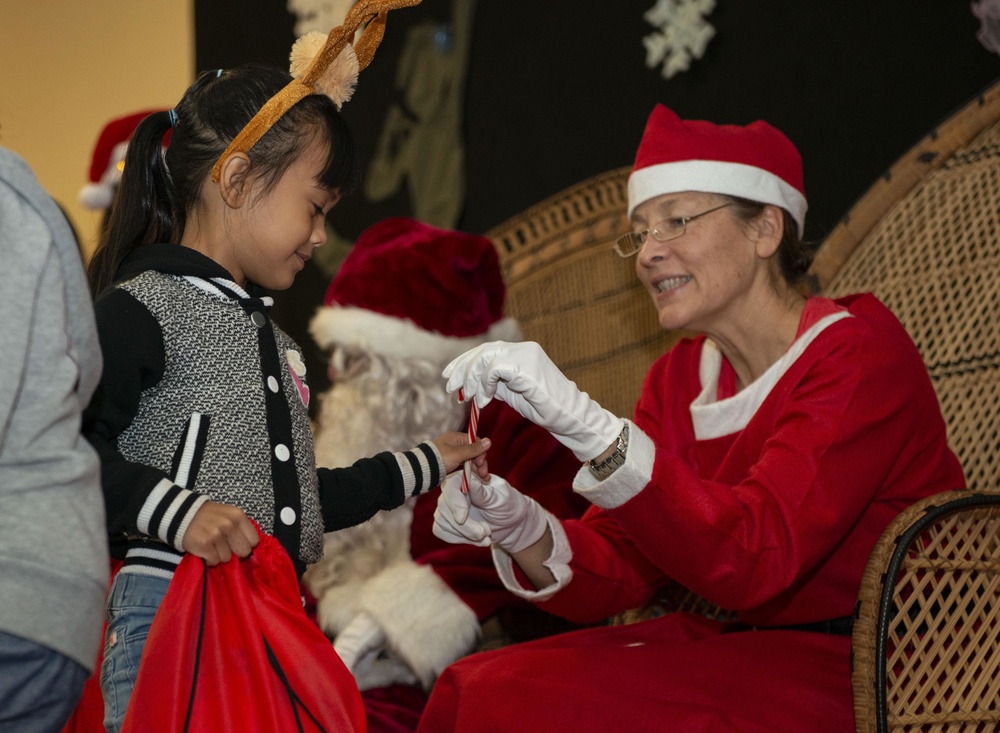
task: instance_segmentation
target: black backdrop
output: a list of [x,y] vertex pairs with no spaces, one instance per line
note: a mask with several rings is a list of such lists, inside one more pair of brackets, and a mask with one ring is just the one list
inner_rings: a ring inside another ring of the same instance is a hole
[[[465,97],[466,199],[458,228],[479,234],[531,205],[591,175],[631,163],[646,118],[655,103],[663,102],[683,116],[737,124],[763,118],[785,132],[803,152],[808,199],[807,238],[819,241],[877,177],[936,124],[1000,75],[1000,60],[975,39],[979,24],[967,2],[906,0],[721,0],[706,20],[717,30],[703,58],[669,81],[645,65],[643,37],[655,31],[642,17],[655,0],[479,0],[476,5]],[[252,60],[286,65],[295,21],[282,0],[195,0],[196,64],[199,70],[229,66]],[[396,64],[407,27],[428,18],[448,22],[452,6],[450,0],[424,0],[420,6],[391,12],[385,38],[344,112],[366,157],[371,155],[393,93]],[[307,348],[306,322],[321,301],[328,276],[314,268],[307,270],[288,294],[279,295],[276,318]],[[358,194],[340,203],[331,214],[331,225],[348,240],[384,216],[412,213],[404,193],[375,206]],[[311,382],[322,390],[323,376],[310,369]]]

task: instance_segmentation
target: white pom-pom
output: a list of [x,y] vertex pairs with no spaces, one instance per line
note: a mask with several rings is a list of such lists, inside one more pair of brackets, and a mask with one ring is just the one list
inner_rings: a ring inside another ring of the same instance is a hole
[[356,54],[352,46],[348,43],[341,52],[321,75],[316,84],[317,88],[333,100],[339,110],[351,97],[356,87],[360,68]]
[[101,210],[108,209],[112,203],[114,192],[114,187],[105,182],[96,184],[88,183],[79,191],[79,201],[85,208],[93,210]]
[[290,53],[290,72],[293,78],[299,78],[305,74],[313,60],[322,49],[326,42],[327,35],[319,31],[312,31],[297,39],[292,46]]

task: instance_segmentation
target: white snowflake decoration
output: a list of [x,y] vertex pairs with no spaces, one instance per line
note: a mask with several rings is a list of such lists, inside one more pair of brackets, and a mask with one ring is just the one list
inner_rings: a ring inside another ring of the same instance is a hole
[[704,18],[715,8],[715,0],[657,0],[656,5],[644,13],[643,18],[659,31],[642,38],[647,51],[646,66],[653,69],[662,63],[661,75],[668,79],[690,67],[691,61],[702,57],[709,42],[715,34],[715,29]]
[[1000,0],[973,0],[971,6],[972,14],[980,20],[980,28],[977,32],[977,38],[986,49],[995,53],[1000,53]]

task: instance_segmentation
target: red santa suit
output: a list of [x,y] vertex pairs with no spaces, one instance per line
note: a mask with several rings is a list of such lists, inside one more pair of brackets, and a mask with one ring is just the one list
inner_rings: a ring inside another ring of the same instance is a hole
[[536,592],[504,552],[494,549],[494,560],[507,588],[551,611],[577,621],[594,621],[645,603],[664,584],[678,582],[720,606],[739,612],[740,626],[679,613],[631,625],[590,629],[473,656],[454,663],[438,678],[419,731],[642,730],[671,731],[854,731],[848,636],[788,628],[851,615],[868,555],[886,525],[903,507],[933,492],[964,487],[962,469],[947,445],[945,425],[923,361],[899,321],[870,294],[835,301],[815,297],[807,302],[796,339],[786,354],[757,381],[737,393],[735,373],[712,342],[704,338],[682,341],[651,368],[635,412],[626,463],[601,483],[582,469],[574,487],[595,505],[582,520],[554,523],[551,569],[558,582]]

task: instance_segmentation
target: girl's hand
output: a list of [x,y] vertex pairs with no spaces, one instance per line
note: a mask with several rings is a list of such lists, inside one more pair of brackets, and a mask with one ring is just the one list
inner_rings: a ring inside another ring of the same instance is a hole
[[475,472],[484,480],[489,477],[485,454],[492,442],[487,438],[477,439],[475,443],[470,443],[467,433],[450,432],[442,435],[432,441],[441,453],[445,463],[446,473],[450,473],[456,470],[468,461],[472,461],[472,466]]
[[203,504],[195,514],[183,537],[182,544],[184,551],[204,559],[210,567],[229,561],[233,555],[241,558],[249,556],[252,550],[259,542],[259,535],[253,523],[243,510],[235,506],[209,501]]

